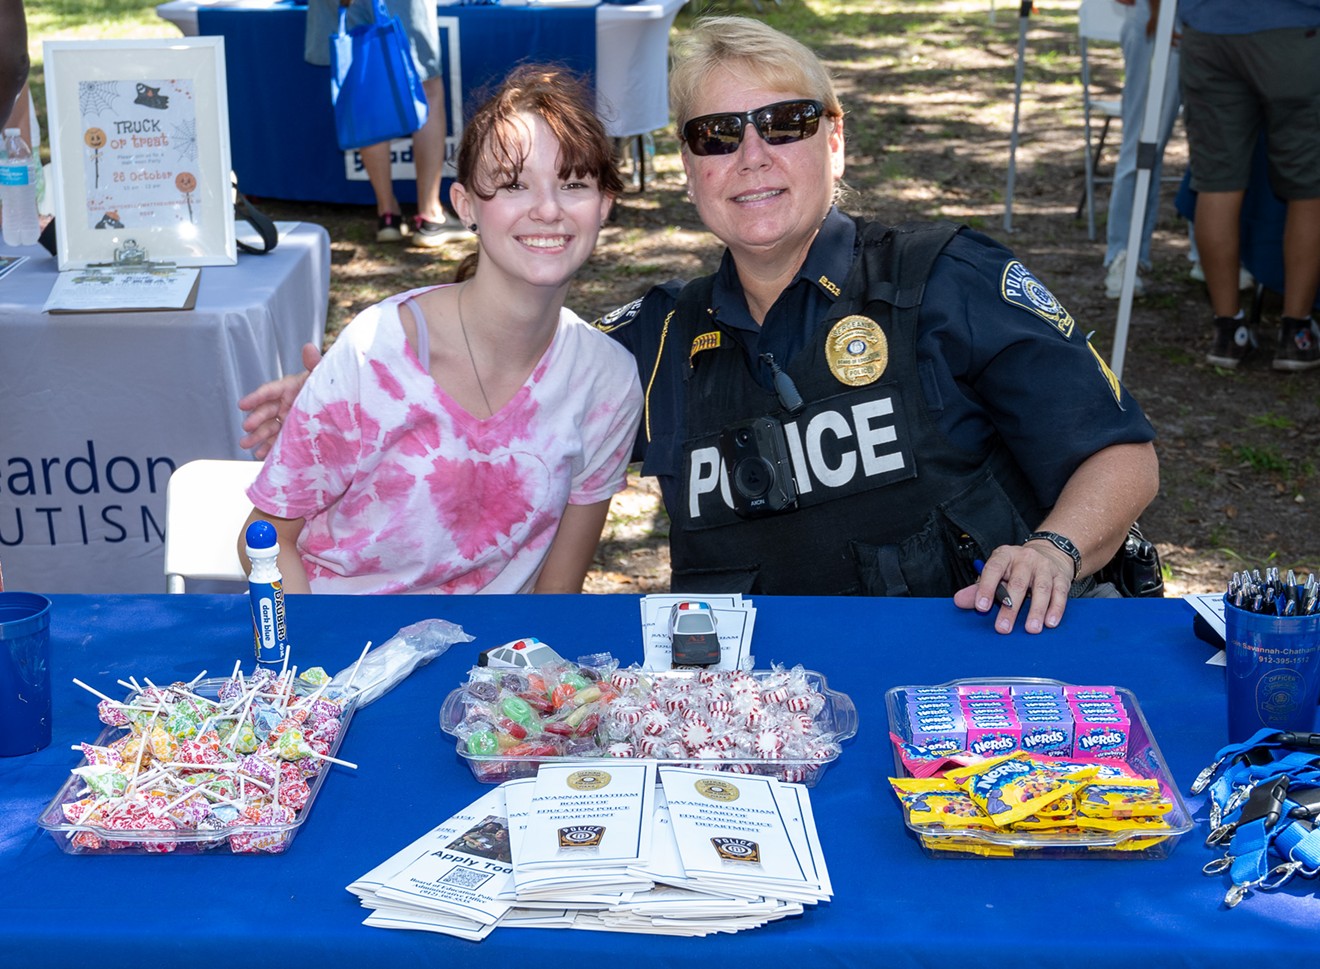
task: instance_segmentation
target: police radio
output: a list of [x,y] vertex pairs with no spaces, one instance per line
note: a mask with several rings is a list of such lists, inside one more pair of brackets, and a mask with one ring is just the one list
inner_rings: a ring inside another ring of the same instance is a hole
[[786,435],[781,423],[772,417],[758,417],[726,426],[721,432],[719,450],[730,479],[733,508],[738,515],[749,518],[765,516],[795,509],[797,505],[797,492],[788,452]]

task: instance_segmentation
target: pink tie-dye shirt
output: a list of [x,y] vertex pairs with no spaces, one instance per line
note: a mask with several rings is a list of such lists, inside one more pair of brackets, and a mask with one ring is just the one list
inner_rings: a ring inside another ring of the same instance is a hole
[[532,590],[567,504],[592,504],[621,491],[643,403],[632,354],[564,308],[550,347],[512,400],[488,420],[476,419],[440,389],[407,342],[399,315],[401,303],[422,290],[401,294],[365,310],[342,333],[306,382],[248,495],[257,509],[279,517],[306,519],[297,545],[314,593],[518,593]]

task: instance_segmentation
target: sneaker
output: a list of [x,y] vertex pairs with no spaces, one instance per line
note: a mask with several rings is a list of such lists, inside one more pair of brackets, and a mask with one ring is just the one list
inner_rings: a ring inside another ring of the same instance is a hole
[[400,213],[386,213],[379,215],[376,236],[376,242],[396,242],[403,239],[404,220]]
[[1273,363],[1273,369],[1280,371],[1302,371],[1320,367],[1320,325],[1310,319],[1301,320],[1283,317]]
[[1216,317],[1214,321],[1215,329],[1215,343],[1206,356],[1207,361],[1216,366],[1230,369],[1235,368],[1252,354],[1258,346],[1257,336],[1244,318]]
[[[1126,260],[1126,251],[1118,253],[1106,271],[1105,284],[1106,296],[1111,299],[1121,298]],[[1135,279],[1133,294],[1138,297],[1145,295],[1145,286],[1139,272]]]
[[436,247],[452,242],[472,238],[473,233],[449,213],[445,213],[444,222],[436,222],[428,220],[419,215],[413,217],[412,243],[427,247]]

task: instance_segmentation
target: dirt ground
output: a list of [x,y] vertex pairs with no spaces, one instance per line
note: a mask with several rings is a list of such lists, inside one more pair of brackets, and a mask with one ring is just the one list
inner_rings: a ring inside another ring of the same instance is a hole
[[[1029,35],[1011,233],[1003,229],[1018,20],[1002,8],[992,24],[983,3],[875,3],[834,22],[790,9],[788,1],[765,18],[784,17],[827,62],[839,83],[847,115],[849,209],[891,221],[949,217],[1005,241],[1089,331],[1102,355],[1110,357],[1118,305],[1103,294],[1105,185],[1099,192],[1100,229],[1094,242],[1077,210],[1083,187],[1083,136],[1074,4],[1038,4]],[[1189,278],[1187,224],[1173,212],[1173,185],[1166,185],[1145,297],[1135,302],[1122,377],[1158,430],[1162,488],[1141,523],[1161,552],[1169,594],[1219,590],[1231,572],[1252,566],[1320,572],[1320,471],[1320,370],[1287,375],[1270,370],[1268,352],[1234,372],[1206,364],[1210,316],[1203,286]],[[672,277],[686,277],[715,266],[719,250],[688,204],[673,133],[657,132],[654,155],[645,154],[645,189],[638,187],[633,145],[626,146],[625,170],[635,178],[568,302],[589,319]],[[332,235],[331,331],[338,329],[362,306],[406,286],[446,280],[466,249],[460,244],[435,252],[374,244],[374,216],[364,208],[262,201],[272,216],[321,222]],[[631,488],[616,499],[588,591],[652,592],[668,588],[667,527],[654,483],[633,477]],[[1113,50],[1096,53],[1098,79],[1117,93],[1122,63]],[[1166,156],[1166,172],[1180,177],[1187,159],[1180,127]],[[1263,334],[1272,342],[1278,297],[1265,294]],[[1118,136],[1115,130],[1101,164],[1101,175],[1111,170]]]

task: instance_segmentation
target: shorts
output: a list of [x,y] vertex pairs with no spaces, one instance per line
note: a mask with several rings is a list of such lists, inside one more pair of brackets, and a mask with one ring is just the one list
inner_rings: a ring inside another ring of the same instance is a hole
[[1320,30],[1293,28],[1238,35],[1210,34],[1186,28],[1181,40],[1181,80],[1193,189],[1202,192],[1245,191],[1250,181],[1253,152],[1262,124],[1267,136],[1270,181],[1275,193],[1286,200],[1320,198],[1320,78]]
[[[442,71],[436,4],[434,0],[380,0],[387,12],[399,19],[410,40],[414,61],[422,80],[439,77]],[[304,58],[308,63],[320,66],[329,66],[329,38],[338,32],[338,0],[308,0]],[[373,20],[372,0],[354,0],[347,17],[348,29]]]

